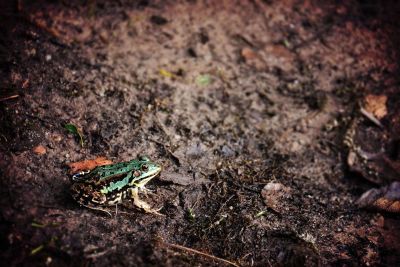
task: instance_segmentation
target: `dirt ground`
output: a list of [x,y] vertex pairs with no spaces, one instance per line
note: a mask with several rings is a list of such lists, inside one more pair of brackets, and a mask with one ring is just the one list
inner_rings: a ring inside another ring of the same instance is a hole
[[[349,166],[347,156],[352,147],[346,146],[344,140],[350,126],[358,133],[352,141],[359,144],[368,143],[375,128],[358,113],[360,102],[367,94],[386,94],[388,114],[382,121],[384,132],[376,141],[384,147],[391,147],[393,163],[400,162],[400,106],[398,62],[398,4],[394,1],[322,1],[190,1],[40,1],[36,3],[20,0],[1,4],[0,76],[1,80],[0,154],[1,200],[1,265],[16,266],[231,266],[394,266],[400,263],[400,218],[398,214],[358,208],[355,202],[365,190],[388,184],[400,176],[395,167],[393,176],[386,175],[386,168],[376,168],[379,179],[371,178],[363,165]],[[164,167],[160,175],[147,185],[153,193],[142,197],[164,215],[160,216],[140,211],[129,201],[111,210],[112,216],[80,206],[70,195],[69,188],[71,184],[68,163],[104,156],[115,162],[130,160],[144,154]],[[75,124],[82,132],[84,144],[64,128],[65,124]]]

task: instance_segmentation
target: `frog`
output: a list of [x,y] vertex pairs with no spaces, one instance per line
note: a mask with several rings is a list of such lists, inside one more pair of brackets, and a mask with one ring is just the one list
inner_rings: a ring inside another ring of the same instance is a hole
[[150,191],[144,186],[160,173],[162,169],[161,165],[151,161],[147,156],[140,156],[135,159],[128,161],[108,165],[98,166],[92,170],[82,171],[72,175],[71,195],[82,206],[92,209],[106,212],[111,215],[105,207],[116,206],[121,203],[130,196],[133,200],[133,204],[146,212],[161,215],[158,211],[151,208],[149,204],[139,199],[139,190],[145,192]]

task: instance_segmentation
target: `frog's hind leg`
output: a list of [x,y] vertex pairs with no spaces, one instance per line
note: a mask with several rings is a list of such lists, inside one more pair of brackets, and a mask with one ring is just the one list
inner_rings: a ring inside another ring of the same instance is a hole
[[149,204],[144,201],[140,200],[138,192],[138,187],[136,187],[130,189],[130,193],[134,203],[134,205],[144,210],[145,212],[152,213],[159,215],[164,215],[158,212],[161,209],[156,210],[152,209]]

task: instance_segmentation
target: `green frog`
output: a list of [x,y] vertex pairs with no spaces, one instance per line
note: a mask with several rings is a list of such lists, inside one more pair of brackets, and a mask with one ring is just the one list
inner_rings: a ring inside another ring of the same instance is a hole
[[160,173],[162,169],[160,165],[151,161],[146,157],[142,156],[133,160],[109,165],[99,166],[90,171],[82,171],[72,176],[73,183],[71,189],[73,198],[83,206],[93,209],[104,211],[110,214],[104,207],[116,205],[120,203],[125,199],[129,197],[133,198],[133,204],[147,212],[159,214],[157,210],[151,209],[149,204],[139,199],[139,190],[148,190],[144,187],[149,181]]

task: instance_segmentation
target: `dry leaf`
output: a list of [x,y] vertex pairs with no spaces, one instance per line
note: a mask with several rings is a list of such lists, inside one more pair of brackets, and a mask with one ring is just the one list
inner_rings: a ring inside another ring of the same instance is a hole
[[356,203],[359,207],[364,208],[371,208],[389,212],[400,213],[400,182],[393,182],[390,186],[386,186],[379,189],[371,189],[366,192],[358,199]]
[[42,155],[46,154],[46,148],[44,146],[40,145],[37,146],[33,148],[33,152],[38,155]]
[[66,129],[71,133],[75,135],[75,136],[79,138],[80,144],[83,148],[84,142],[82,132],[83,131],[76,126],[76,125],[68,123],[69,124],[65,124],[64,127]]
[[264,69],[266,65],[262,57],[255,51],[253,49],[249,48],[245,47],[247,48],[244,48],[240,51],[241,55],[245,62],[245,63],[254,68],[259,70]]
[[372,113],[376,118],[380,119],[384,117],[387,113],[386,103],[387,101],[387,96],[385,95],[374,95],[370,94],[365,97],[364,102],[364,109],[370,113]]
[[112,164],[112,161],[108,160],[104,157],[99,157],[93,160],[86,160],[78,162],[72,163],[70,163],[67,165],[71,168],[70,172],[71,174],[75,173],[79,171],[87,170],[91,170],[98,166],[107,165]]
[[160,75],[164,76],[162,77],[170,78],[174,78],[175,76],[174,74],[164,69],[160,69],[159,71]]
[[241,50],[241,54],[243,58],[247,61],[250,60],[257,58],[257,54],[251,49],[246,47]]
[[293,60],[293,55],[291,51],[286,47],[281,45],[269,45],[265,47],[265,50],[268,54],[273,55],[277,58]]
[[206,74],[202,75],[200,75],[196,77],[195,82],[197,85],[201,86],[205,86],[209,85],[213,81],[210,75]]

